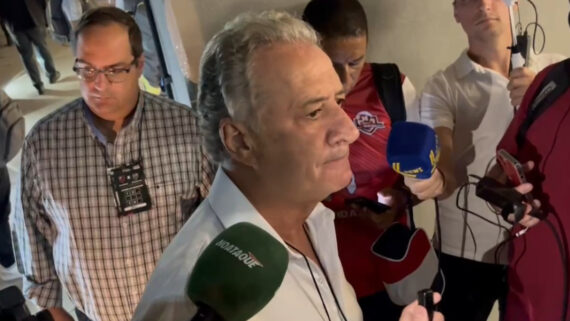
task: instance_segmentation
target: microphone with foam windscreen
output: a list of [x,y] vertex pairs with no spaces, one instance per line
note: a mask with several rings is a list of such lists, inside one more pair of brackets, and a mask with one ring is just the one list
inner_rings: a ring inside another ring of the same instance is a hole
[[[412,303],[417,297],[417,292],[430,287],[442,292],[444,285],[442,276],[439,272],[438,259],[428,236],[424,230],[411,227],[398,223],[394,223],[380,235],[371,247],[371,251],[378,259],[378,266],[388,295],[393,303],[403,306]],[[408,122],[398,122],[393,124],[388,140],[387,149],[387,159],[392,168],[397,172],[405,176],[420,179],[427,179],[431,177],[436,168],[439,157],[439,148],[436,133],[431,127],[420,123]]]
[[404,176],[420,179],[425,179],[430,178],[436,168],[437,163],[439,159],[439,149],[438,140],[435,131],[430,127],[424,124],[412,122],[398,122],[393,125],[388,139],[387,148],[387,159],[393,170]]
[[188,281],[186,291],[188,296],[199,308],[198,312],[191,321],[221,320],[228,321],[244,321],[249,319],[260,311],[273,297],[283,281],[288,265],[288,253],[284,246],[267,232],[250,223],[238,223],[221,232],[206,248],[198,259]]

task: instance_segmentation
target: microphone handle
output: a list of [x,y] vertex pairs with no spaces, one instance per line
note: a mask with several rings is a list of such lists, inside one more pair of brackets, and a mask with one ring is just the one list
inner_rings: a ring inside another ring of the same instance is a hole
[[513,50],[513,53],[511,57],[513,70],[515,68],[519,68],[525,66],[525,60],[520,52],[514,52]]
[[213,309],[206,305],[201,304],[199,305],[198,306],[198,312],[192,317],[191,321],[226,321],[216,313]]

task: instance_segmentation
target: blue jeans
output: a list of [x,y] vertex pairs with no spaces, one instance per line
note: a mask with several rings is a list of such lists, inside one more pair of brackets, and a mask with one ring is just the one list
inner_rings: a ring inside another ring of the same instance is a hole
[[49,78],[55,75],[56,71],[53,59],[47,47],[46,36],[47,33],[45,28],[36,28],[20,31],[14,31],[14,40],[25,67],[35,87],[42,85],[41,77],[34,56],[34,46],[43,60],[45,69]]

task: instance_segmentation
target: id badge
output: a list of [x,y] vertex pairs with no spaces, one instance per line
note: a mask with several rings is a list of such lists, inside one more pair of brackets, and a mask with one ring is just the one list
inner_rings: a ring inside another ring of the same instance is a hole
[[148,187],[145,182],[145,175],[142,166],[139,161],[134,163],[123,165],[116,167],[107,169],[107,173],[111,181],[114,196],[115,204],[120,216],[137,213],[149,210],[151,207],[151,201]]

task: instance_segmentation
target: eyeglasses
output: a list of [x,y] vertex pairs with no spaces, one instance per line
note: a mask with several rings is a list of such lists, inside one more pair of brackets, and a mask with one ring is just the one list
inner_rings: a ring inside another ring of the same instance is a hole
[[[76,65],[73,66],[73,70],[77,75],[79,79],[87,81],[94,81],[97,77],[99,73],[104,74],[107,80],[112,83],[117,83],[122,82],[126,80],[130,71],[132,67],[135,63],[137,59],[135,57],[128,67],[113,67],[102,69],[98,69],[86,66],[87,67],[80,67]],[[75,65],[79,62],[76,60]]]

